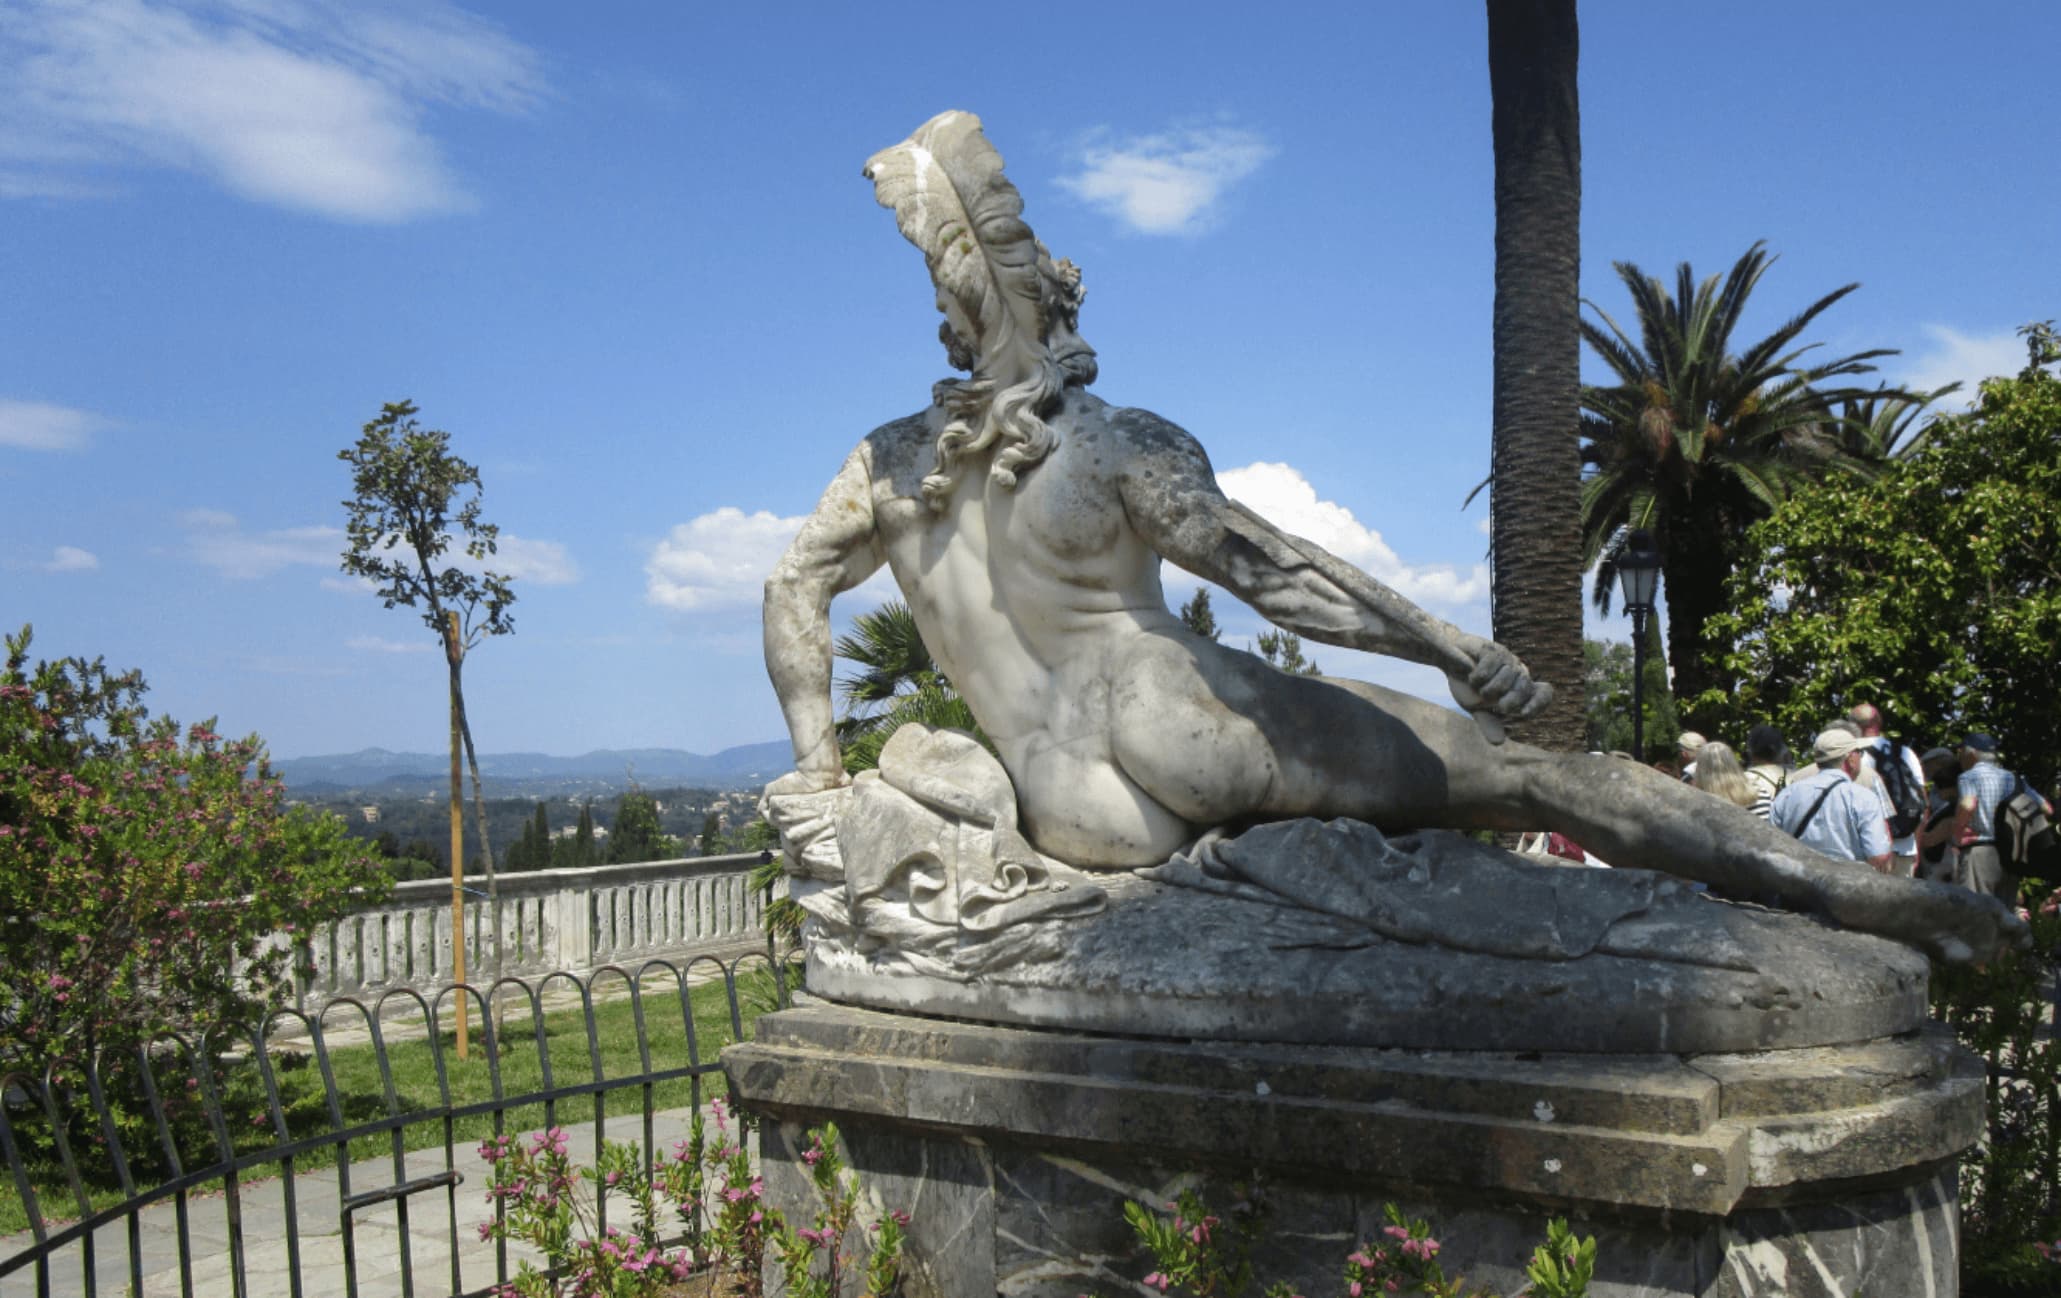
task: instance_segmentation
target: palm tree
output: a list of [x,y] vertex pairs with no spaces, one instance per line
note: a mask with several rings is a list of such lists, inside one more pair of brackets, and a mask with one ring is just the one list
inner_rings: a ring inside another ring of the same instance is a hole
[[1630,263],[1614,263],[1633,300],[1641,337],[1636,345],[1608,314],[1588,303],[1600,321],[1582,319],[1581,335],[1614,373],[1614,386],[1583,386],[1580,457],[1583,468],[1580,510],[1583,566],[1595,565],[1594,602],[1607,611],[1615,581],[1615,537],[1638,527],[1651,531],[1663,554],[1662,577],[1668,608],[1668,652],[1677,700],[1695,697],[1714,681],[1705,667],[1707,620],[1722,607],[1723,589],[1745,529],[1799,485],[1836,472],[1871,474],[1882,457],[1857,454],[1867,440],[1845,413],[1867,409],[1870,421],[1890,404],[1921,399],[1897,390],[1824,385],[1827,381],[1874,371],[1871,361],[1895,352],[1877,348],[1806,366],[1800,359],[1817,345],[1794,346],[1796,338],[1825,310],[1860,286],[1851,283],[1823,296],[1764,339],[1735,352],[1731,337],[1752,291],[1773,259],[1757,241],[1724,277],[1695,281],[1689,263],[1679,265],[1674,293]]
[[1930,442],[1942,425],[1936,418],[1920,425],[1918,419],[1933,402],[1961,388],[1957,381],[1930,392],[1913,394],[1883,387],[1861,398],[1849,398],[1839,404],[1841,448],[1851,457],[1869,465],[1885,466],[1894,461],[1909,458],[1918,448]]
[[1584,748],[1583,651],[1578,511],[1579,461],[1568,432],[1579,422],[1580,123],[1577,87],[1578,33],[1575,0],[1488,0],[1488,23],[1496,209],[1490,498],[1493,634],[1557,691],[1549,710],[1521,728],[1525,739],[1566,752]]
[[852,631],[835,642],[834,653],[862,669],[841,679],[837,685],[846,709],[836,728],[846,770],[854,773],[877,766],[880,751],[895,729],[912,721],[967,731],[988,744],[967,706],[935,665],[908,606],[898,599],[854,619]]

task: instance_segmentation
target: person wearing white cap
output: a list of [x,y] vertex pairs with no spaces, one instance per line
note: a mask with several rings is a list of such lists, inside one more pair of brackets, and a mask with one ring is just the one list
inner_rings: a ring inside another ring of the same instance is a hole
[[1892,843],[1877,795],[1855,783],[1865,751],[1865,741],[1848,729],[1835,727],[1821,732],[1813,743],[1817,772],[1805,778],[1792,780],[1776,797],[1771,808],[1774,825],[1830,858],[1866,863],[1879,872],[1888,873],[1893,862]]
[[1701,733],[1693,731],[1685,731],[1678,738],[1679,766],[1679,778],[1684,782],[1694,783],[1696,767],[1698,756],[1706,744],[1706,739]]

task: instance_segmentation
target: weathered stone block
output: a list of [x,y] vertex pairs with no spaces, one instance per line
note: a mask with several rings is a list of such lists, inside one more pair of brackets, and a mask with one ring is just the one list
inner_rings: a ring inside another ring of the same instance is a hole
[[1127,1198],[1162,1205],[1189,1186],[1221,1206],[1258,1184],[1272,1211],[1261,1271],[1318,1295],[1333,1290],[1347,1251],[1379,1234],[1384,1201],[1435,1221],[1450,1272],[1514,1293],[1548,1216],[1564,1215],[1601,1242],[1597,1298],[1787,1294],[1950,1295],[1956,1289],[1954,1157],[1976,1138],[1981,1122],[1981,1073],[1948,1035],[1932,1029],[1857,1046],[1735,1055],[1588,1056],[1202,1043],[1103,1037],[951,1022],[811,1002],[760,1020],[758,1040],[727,1049],[723,1062],[744,1104],[771,1118],[764,1143],[770,1200],[806,1218],[813,1196],[798,1158],[808,1125],[834,1118],[875,1212],[898,1207],[912,1213],[908,1293],[953,1298],[989,1293],[1064,1298],[1084,1292],[1130,1292],[1150,1266],[1121,1217]]

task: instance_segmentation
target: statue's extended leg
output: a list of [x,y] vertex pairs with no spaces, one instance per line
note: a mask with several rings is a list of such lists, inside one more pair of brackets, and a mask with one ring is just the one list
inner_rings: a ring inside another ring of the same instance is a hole
[[[1131,779],[1191,820],[1206,824],[1250,816],[1352,816],[1392,829],[1432,827],[1560,830],[1616,865],[1652,868],[1707,882],[1733,896],[1777,896],[1798,909],[1817,909],[1848,926],[1904,940],[1947,960],[1985,959],[2001,944],[2023,941],[2024,923],[1993,900],[1961,889],[1880,875],[1860,863],[1835,863],[1739,808],[1624,759],[1550,753],[1518,743],[1490,745],[1470,717],[1361,681],[1286,676],[1247,656],[1210,647],[1202,656],[1160,657],[1120,708],[1117,755]],[[1204,808],[1196,799],[1201,789],[1236,794]]]

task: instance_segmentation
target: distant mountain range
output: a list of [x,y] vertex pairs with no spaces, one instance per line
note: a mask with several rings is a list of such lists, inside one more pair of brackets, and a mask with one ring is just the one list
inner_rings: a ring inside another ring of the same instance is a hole
[[[784,740],[733,747],[709,756],[673,749],[598,750],[570,758],[539,753],[480,754],[481,779],[488,796],[535,796],[557,793],[596,793],[623,790],[633,781],[643,787],[757,788],[793,767],[791,744]],[[403,796],[440,789],[448,782],[449,754],[414,753],[369,748],[354,753],[279,759],[271,763],[290,791],[301,797],[331,797],[357,793]]]

